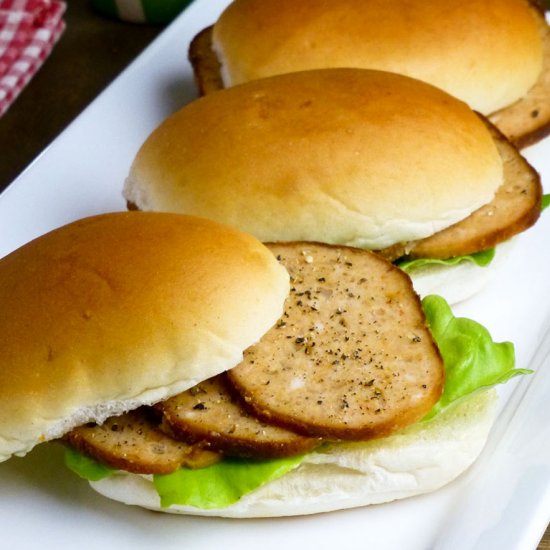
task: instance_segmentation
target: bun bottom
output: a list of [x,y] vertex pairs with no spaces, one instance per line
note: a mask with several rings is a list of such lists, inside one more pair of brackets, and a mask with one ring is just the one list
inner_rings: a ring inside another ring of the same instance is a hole
[[471,297],[483,289],[491,280],[505,261],[513,245],[513,240],[498,245],[494,258],[488,266],[482,267],[468,261],[464,261],[454,266],[439,265],[435,264],[419,268],[409,273],[415,290],[422,298],[430,294],[436,294],[442,296],[451,305],[456,304]]
[[430,422],[415,425],[389,437],[367,442],[341,443],[310,453],[295,470],[243,497],[236,503],[226,508],[204,510],[186,506],[162,508],[150,477],[122,472],[90,484],[99,493],[111,499],[157,511],[182,514],[239,518],[292,516],[318,513],[387,502],[433,491],[452,481],[471,465],[482,450],[493,422],[496,400],[496,390],[476,394]]

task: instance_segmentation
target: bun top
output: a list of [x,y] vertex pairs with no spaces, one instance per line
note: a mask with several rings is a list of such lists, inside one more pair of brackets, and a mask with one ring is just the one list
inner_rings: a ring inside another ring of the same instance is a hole
[[427,84],[403,76],[376,71],[353,69],[329,69],[281,75],[218,91],[189,104],[163,122],[144,143],[134,161],[124,189],[125,198],[142,210],[173,211],[211,218],[242,229],[265,241],[313,241],[378,249],[397,243],[423,238],[454,223],[491,200],[502,181],[502,161],[486,125],[464,103]]
[[536,17],[542,17],[527,0],[441,0],[428,2],[424,0],[341,0],[329,2],[325,0],[279,0],[275,2],[250,0],[235,0],[223,13],[214,26],[213,46],[222,65],[222,76],[226,86],[272,75],[309,69],[336,67],[351,67],[377,69],[404,74],[430,83],[465,101],[473,108],[485,114],[491,113],[523,97],[535,83],[542,70],[542,41],[536,22]]
[[289,288],[288,275],[268,250],[254,238],[210,221],[172,214],[132,212],[101,215],[72,223],[38,238],[0,260],[0,460],[15,454],[24,454],[39,442],[59,437],[73,427],[89,421],[98,421],[144,404],[153,403],[184,390],[202,380],[237,365],[241,360],[243,350],[259,340],[280,317]]

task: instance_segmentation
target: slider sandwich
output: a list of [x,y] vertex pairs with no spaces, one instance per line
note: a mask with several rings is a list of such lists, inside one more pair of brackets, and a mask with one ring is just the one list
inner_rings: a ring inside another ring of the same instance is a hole
[[169,117],[148,137],[136,155],[123,191],[130,208],[184,213],[210,218],[244,230],[265,242],[313,241],[375,250],[409,271],[420,295],[436,292],[454,303],[470,296],[484,285],[502,258],[502,247],[494,248],[533,225],[540,214],[542,193],[539,176],[511,144],[490,122],[447,93],[417,80],[391,73],[358,69],[327,69],[280,75],[250,82],[203,96]]
[[273,75],[304,70],[337,67],[350,67],[390,71],[423,80],[444,90],[469,104],[471,108],[485,115],[517,146],[524,147],[544,137],[550,129],[550,30],[540,7],[528,0],[375,0],[366,2],[359,0],[341,0],[333,2],[310,0],[295,2],[291,0],[234,0],[213,25],[198,34],[191,44],[189,55],[200,91],[204,94],[214,90]]
[[101,493],[116,500],[166,512],[243,517],[306,514],[392,500],[434,490],[459,475],[479,455],[491,427],[495,398],[493,386],[525,371],[515,369],[512,344],[495,344],[486,330],[471,320],[454,318],[445,301],[432,295],[421,305],[406,274],[381,257],[366,250],[313,243],[284,243],[265,246],[250,236],[211,221],[174,214],[133,212],[101,215],[74,222],[38,238],[0,260],[0,395],[0,456],[24,455],[41,442],[61,439],[67,447],[67,464]]

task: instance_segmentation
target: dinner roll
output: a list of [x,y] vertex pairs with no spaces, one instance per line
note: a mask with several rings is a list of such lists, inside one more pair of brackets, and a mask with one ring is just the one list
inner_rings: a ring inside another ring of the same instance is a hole
[[13,454],[23,455],[38,443],[58,437],[78,425],[107,418],[143,404],[151,404],[195,385],[199,381],[233,367],[242,360],[242,351],[257,341],[279,319],[289,288],[289,277],[267,248],[252,237],[210,221],[174,214],[125,212],[100,215],[71,223],[32,241],[0,260],[0,418],[0,459],[4,460]]
[[124,189],[125,199],[139,209],[187,213],[207,217],[242,229],[265,241],[307,240],[377,249],[426,237],[462,219],[492,199],[503,180],[502,159],[487,127],[467,105],[435,87],[413,79],[385,72],[355,69],[333,69],[300,72],[254,81],[208,95],[189,104],[163,122],[145,141],[134,161]]

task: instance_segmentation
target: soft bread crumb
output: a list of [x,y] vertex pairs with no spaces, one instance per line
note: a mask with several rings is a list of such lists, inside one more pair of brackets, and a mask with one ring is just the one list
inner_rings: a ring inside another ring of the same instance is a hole
[[203,510],[185,506],[160,507],[160,502],[150,478],[129,474],[121,473],[91,484],[94,489],[108,498],[162,512],[197,515],[243,518],[252,517],[275,517],[311,514],[391,501],[433,491],[450,482],[467,469],[478,456],[484,446],[494,419],[497,397],[495,389],[473,395],[430,422],[416,425],[390,437],[365,443],[354,443],[335,445],[324,450],[311,453],[299,467],[288,474],[243,497],[240,501],[224,509]]

